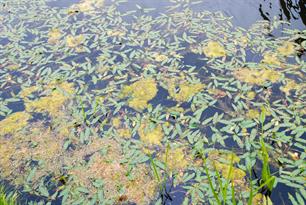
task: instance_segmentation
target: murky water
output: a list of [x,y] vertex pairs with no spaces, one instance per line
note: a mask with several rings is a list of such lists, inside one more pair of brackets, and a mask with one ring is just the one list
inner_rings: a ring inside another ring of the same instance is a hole
[[305,92],[306,6],[303,1],[267,1],[235,0],[231,1],[151,0],[106,1],[102,0],[39,0],[32,2],[21,0],[1,1],[0,16],[0,171],[0,178],[5,186],[18,191],[20,204],[242,204],[303,204],[305,200]]

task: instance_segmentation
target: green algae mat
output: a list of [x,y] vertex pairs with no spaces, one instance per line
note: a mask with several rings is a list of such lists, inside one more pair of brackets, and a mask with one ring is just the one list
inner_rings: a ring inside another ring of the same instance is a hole
[[11,0],[2,2],[0,10],[0,183],[18,193],[17,202],[21,204],[242,204],[254,205],[267,204],[304,204],[306,197],[305,183],[306,175],[305,103],[306,97],[305,71],[306,30],[284,28],[285,22],[275,20],[271,22],[264,21],[256,22],[248,29],[232,25],[231,18],[219,12],[200,10],[196,7],[202,1],[170,0],[162,12],[156,12],[156,8],[144,8],[138,5],[126,10],[127,1],[82,0],[60,7],[47,0]]

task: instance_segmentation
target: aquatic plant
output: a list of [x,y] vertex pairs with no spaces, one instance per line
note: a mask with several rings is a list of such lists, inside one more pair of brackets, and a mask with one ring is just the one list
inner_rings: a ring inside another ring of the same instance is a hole
[[3,205],[15,205],[17,204],[16,200],[17,202],[17,194],[12,192],[8,194],[6,192],[4,187],[2,186],[0,186],[0,204]]
[[[231,18],[219,12],[210,12],[203,9],[201,1],[165,1],[159,8],[147,8],[145,2],[102,0],[83,0],[62,6],[63,2],[42,0],[32,1],[12,0],[0,7],[0,116],[0,179],[6,179],[12,186],[21,187],[25,195],[30,194],[41,204],[54,203],[60,200],[64,204],[126,204],[173,203],[174,198],[183,204],[249,204],[277,202],[280,197],[287,203],[302,204],[305,198],[305,113],[305,47],[306,31],[291,28],[278,21],[261,21],[244,28],[232,24]],[[280,185],[286,188],[282,192],[277,191]]]

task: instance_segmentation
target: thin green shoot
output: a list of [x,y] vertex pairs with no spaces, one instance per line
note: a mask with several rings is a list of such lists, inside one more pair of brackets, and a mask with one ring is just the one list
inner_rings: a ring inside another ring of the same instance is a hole
[[210,188],[214,196],[215,200],[216,200],[218,205],[221,205],[222,204],[217,193],[216,192],[213,185],[212,180],[210,176],[209,171],[206,165],[206,160],[204,156],[202,154],[202,157],[204,165],[204,169],[208,179]]
[[5,188],[2,186],[0,186],[0,205],[16,205],[17,203],[17,194],[15,193],[6,193]]

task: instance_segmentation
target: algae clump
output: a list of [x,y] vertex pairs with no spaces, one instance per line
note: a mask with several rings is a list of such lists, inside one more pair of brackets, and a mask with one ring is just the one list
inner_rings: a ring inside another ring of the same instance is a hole
[[162,62],[168,60],[168,57],[166,55],[160,54],[154,54],[153,56],[155,60],[155,61],[160,62]]
[[169,152],[164,153],[162,157],[163,160],[166,164],[168,169],[172,171],[176,170],[174,171],[182,170],[186,169],[189,163],[189,159],[188,161],[186,154],[185,156],[184,149],[182,148],[177,148],[169,150]]
[[295,52],[295,47],[294,43],[287,41],[283,43],[282,46],[280,46],[277,50],[280,55],[287,56],[293,55]]
[[246,113],[246,117],[250,119],[258,119],[260,115],[259,111],[256,109],[251,109]]
[[74,36],[72,35],[68,35],[66,38],[66,42],[67,46],[71,48],[75,48],[82,44],[84,40],[85,39],[83,35]]
[[240,182],[246,175],[246,173],[242,170],[233,166],[233,164],[231,167],[230,162],[234,164],[239,162],[240,158],[234,153],[230,152],[230,153],[222,151],[215,150],[210,152],[209,151],[208,158],[212,163],[214,168],[221,173],[221,174],[224,178],[234,180],[235,184],[239,184],[239,180]]
[[62,35],[62,34],[60,30],[56,28],[52,29],[51,29],[48,34],[48,43],[53,44],[57,43],[60,39]]
[[68,13],[73,13],[72,10],[78,10],[78,11],[86,13],[95,11],[96,9],[97,8],[102,7],[104,4],[104,0],[83,0],[78,3],[75,4],[70,7]]
[[[125,156],[119,143],[113,140],[105,139],[95,139],[93,143],[86,146],[92,146],[101,149],[107,149],[106,154],[101,154],[95,151],[95,153],[90,156],[90,160],[87,165],[84,166],[82,162],[79,162],[79,165],[74,167],[70,170],[68,170],[69,175],[73,176],[72,186],[77,187],[82,186],[89,190],[89,195],[92,196],[97,192],[97,187],[92,185],[93,180],[103,180],[103,190],[105,199],[111,199],[116,201],[123,195],[127,197],[127,201],[136,203],[137,204],[149,204],[156,194],[157,183],[150,174],[150,169],[144,164],[136,164],[133,169],[129,169],[128,163],[121,163]],[[134,176],[131,179],[130,176]]]
[[213,58],[222,57],[226,56],[226,52],[223,46],[218,42],[214,41],[209,41],[211,42],[208,42],[207,46],[203,48],[203,51],[206,56]]
[[56,117],[59,113],[60,110],[64,104],[69,98],[70,100],[70,96],[74,91],[73,84],[65,82],[57,85],[52,83],[47,86],[47,91],[49,91],[49,93],[45,96],[33,101],[26,100],[25,107],[26,105],[26,110],[29,112],[48,112],[51,116]]
[[142,122],[138,131],[141,141],[142,141],[146,144],[153,145],[160,145],[164,134],[162,128],[162,126],[158,124],[158,125],[151,126],[151,123],[146,122]]
[[178,90],[179,91],[176,91],[176,87],[174,83],[170,83],[168,90],[170,96],[179,102],[183,102],[187,101],[192,97],[201,91],[204,87],[204,85],[199,83],[195,84],[185,83],[180,84]]
[[0,136],[3,135],[12,134],[17,132],[24,128],[28,123],[28,121],[31,117],[31,115],[25,112],[16,112],[10,115],[6,118],[4,120],[0,121]]
[[293,90],[302,90],[305,86],[303,84],[299,84],[294,81],[295,80],[289,79],[288,79],[285,85],[281,86],[280,89],[283,92],[287,95],[290,95],[290,91]]
[[281,76],[278,72],[271,69],[256,69],[242,68],[235,71],[234,72],[234,77],[239,80],[246,83],[251,84],[261,85],[265,83],[267,81],[269,81],[273,83],[278,82],[281,77]]
[[269,52],[268,52],[264,54],[262,62],[269,65],[277,66],[281,66],[281,63],[276,54]]
[[122,98],[129,97],[128,104],[130,107],[136,110],[142,110],[148,107],[148,102],[156,96],[158,90],[157,87],[157,83],[152,79],[147,78],[149,79],[143,79],[133,83],[133,84],[126,86],[123,87],[120,97]]

